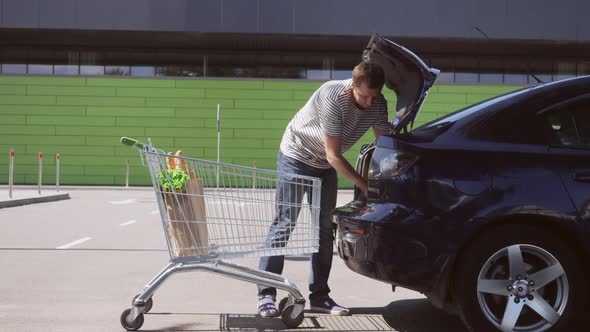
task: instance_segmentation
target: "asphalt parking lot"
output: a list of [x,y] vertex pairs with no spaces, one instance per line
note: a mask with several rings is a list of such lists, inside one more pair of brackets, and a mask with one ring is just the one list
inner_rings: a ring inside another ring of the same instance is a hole
[[[118,320],[122,311],[130,307],[131,300],[155,274],[168,263],[168,255],[154,193],[146,188],[128,190],[91,188],[81,189],[69,190],[71,199],[67,200],[0,209],[0,267],[0,331],[124,331]],[[280,319],[263,319],[256,316],[256,291],[254,285],[204,272],[176,274],[154,294],[154,308],[145,316],[144,331],[272,331],[286,329]],[[405,331],[410,332],[443,331],[466,332],[458,318],[434,309],[422,294],[399,288],[393,294],[390,286],[359,275],[347,269],[336,255],[331,278],[332,296],[341,304],[351,307],[353,315],[348,317],[337,317],[309,312],[298,330],[311,331]],[[284,273],[307,295],[308,262],[306,257],[288,257]],[[339,194],[339,204],[350,201],[351,192],[344,191]],[[233,262],[251,266],[256,266],[257,259],[240,259]],[[7,194],[0,189],[0,195]]]

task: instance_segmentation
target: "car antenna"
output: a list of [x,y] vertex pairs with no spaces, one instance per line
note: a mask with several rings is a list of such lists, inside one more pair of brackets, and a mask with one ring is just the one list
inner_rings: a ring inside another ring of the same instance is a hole
[[476,26],[473,27],[484,36],[489,39],[490,37],[486,34],[481,29]]
[[[528,74],[534,78],[537,82],[539,84],[543,84],[546,82],[544,82],[535,75],[534,74],[530,72],[530,69],[528,73]],[[476,30],[480,33],[485,37],[489,39],[491,38],[477,26],[474,26],[475,30]],[[528,68],[527,69],[528,71]]]

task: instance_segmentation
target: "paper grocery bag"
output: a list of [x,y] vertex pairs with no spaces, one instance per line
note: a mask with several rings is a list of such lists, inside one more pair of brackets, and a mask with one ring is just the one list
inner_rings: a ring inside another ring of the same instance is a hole
[[206,220],[206,209],[204,191],[204,180],[197,178],[194,171],[190,169],[189,174],[190,178],[186,185],[186,189],[190,199],[194,218],[196,222],[194,225],[197,230],[197,239],[199,246],[205,248],[205,253],[207,253],[206,247],[208,247],[208,230]]
[[189,171],[190,180],[186,183],[186,192],[177,192],[176,196],[172,193],[164,193],[164,198],[166,205],[169,222],[168,233],[170,239],[171,249],[175,256],[193,256],[204,255],[208,253],[208,231],[206,221],[206,210],[204,196],[204,185],[202,179],[197,179],[193,171]]

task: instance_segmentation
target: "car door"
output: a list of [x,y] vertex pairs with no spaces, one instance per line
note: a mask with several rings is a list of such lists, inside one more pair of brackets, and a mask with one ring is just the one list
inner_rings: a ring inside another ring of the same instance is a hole
[[558,154],[563,161],[563,166],[560,172],[561,178],[578,212],[579,218],[590,231],[590,95],[585,95],[557,106],[540,114],[544,117],[548,127],[549,137],[551,141],[550,149],[552,153]]

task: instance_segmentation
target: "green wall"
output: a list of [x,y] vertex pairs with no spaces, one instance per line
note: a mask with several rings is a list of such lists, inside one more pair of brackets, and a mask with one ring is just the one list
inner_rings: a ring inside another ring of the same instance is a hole
[[[182,149],[187,156],[215,160],[217,155],[216,109],[221,104],[221,162],[251,166],[255,160],[259,168],[275,169],[276,155],[283,131],[290,119],[322,82],[262,80],[152,79],[131,78],[0,76],[0,184],[8,183],[8,155],[11,147],[15,150],[15,184],[32,184],[37,182],[38,152],[44,152],[43,184],[55,184],[55,153],[61,154],[61,185],[121,185],[125,183],[125,159],[130,161],[130,185],[150,184],[147,169],[143,168],[136,151],[119,143],[120,136],[127,136],[146,141],[149,136],[155,145],[167,151]],[[482,86],[442,85],[433,87],[417,121],[418,125],[473,103],[518,88],[514,86]],[[354,164],[361,144],[372,141],[372,134],[367,134],[345,156]],[[393,109],[395,96],[387,90],[386,95]],[[341,187],[350,187],[348,182],[341,180]]]

